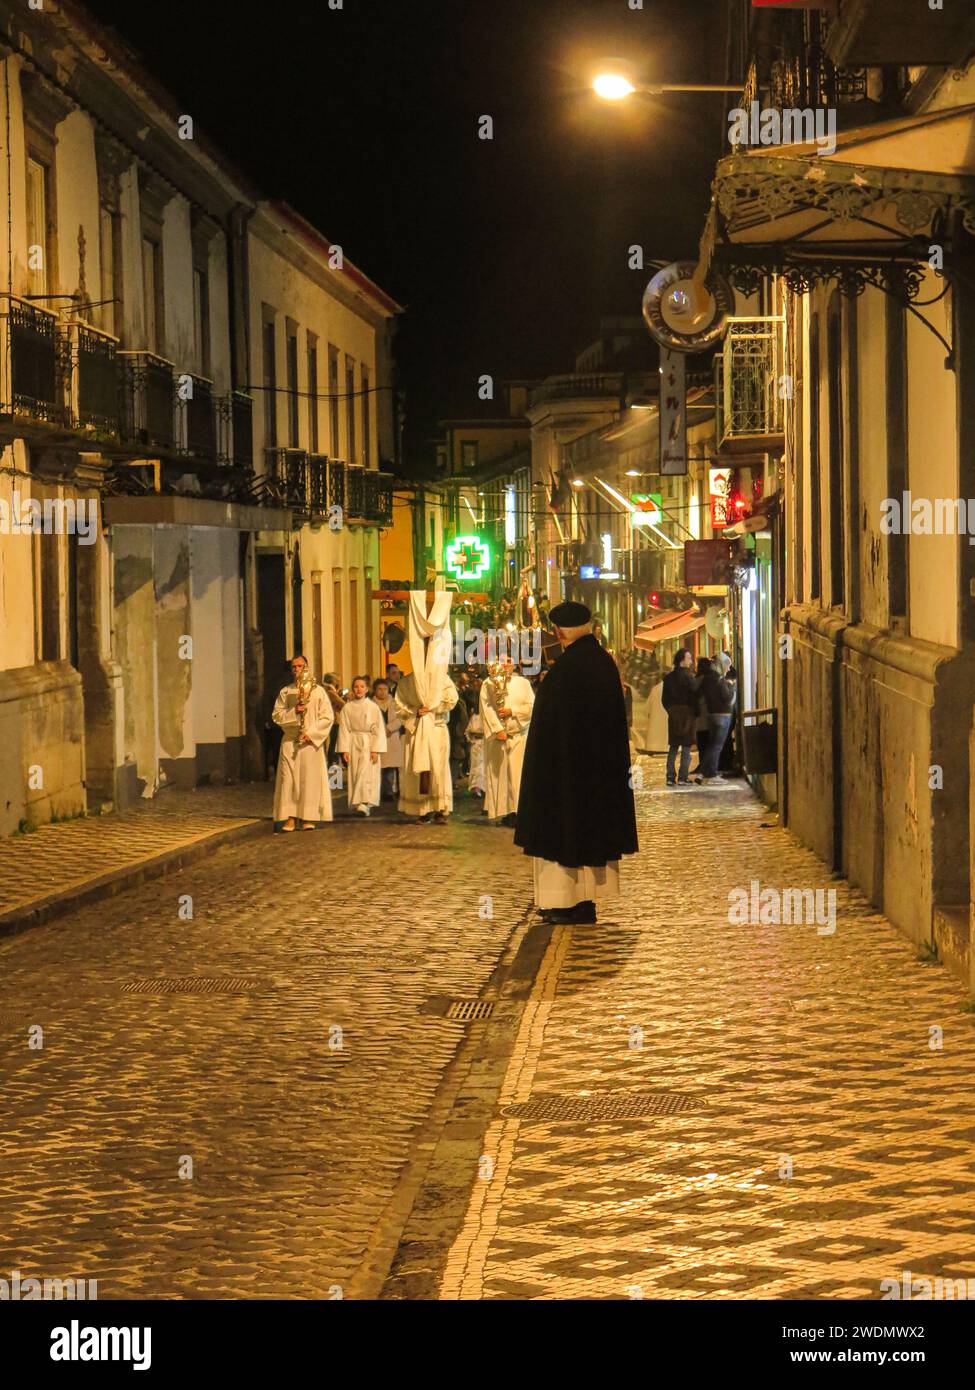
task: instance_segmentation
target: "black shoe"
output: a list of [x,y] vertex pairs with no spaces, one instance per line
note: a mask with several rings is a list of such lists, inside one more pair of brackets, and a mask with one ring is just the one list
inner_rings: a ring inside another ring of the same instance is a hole
[[667,787],[673,787],[677,784],[674,780],[668,779],[666,783]]
[[543,920],[552,924],[567,925],[591,925],[597,922],[595,902],[588,900],[569,908],[539,909]]

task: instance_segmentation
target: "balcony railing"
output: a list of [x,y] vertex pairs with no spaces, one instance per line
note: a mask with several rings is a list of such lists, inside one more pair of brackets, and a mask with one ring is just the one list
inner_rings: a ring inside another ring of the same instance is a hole
[[232,436],[232,462],[236,467],[248,470],[253,470],[253,401],[251,396],[244,392],[234,390],[230,397]]
[[154,449],[169,453],[175,449],[175,392],[173,364],[147,351],[124,351],[116,354],[122,361],[122,436],[126,442],[141,448]]
[[364,471],[361,465],[348,464],[346,468],[346,497],[345,516],[347,521],[361,521],[365,519],[365,494]]
[[777,316],[730,319],[721,355],[715,360],[718,448],[724,453],[768,452],[782,446],[784,438],[785,400],[781,382],[785,372],[785,319]]
[[328,508],[337,507],[344,519],[346,503],[346,465],[342,460],[330,459],[328,463]]
[[120,363],[117,354],[117,339],[87,324],[78,322],[62,326],[68,372],[68,417],[72,428],[96,439],[116,440],[120,432]]
[[305,513],[309,508],[308,504],[307,455],[304,450],[288,448],[266,449],[267,478],[272,494],[281,504]]
[[0,296],[2,327],[0,339],[0,414],[50,425],[64,425],[68,422],[65,406],[66,348],[56,315],[31,303],[9,295]]
[[597,374],[575,374],[549,377],[531,392],[531,405],[535,406],[546,402],[563,399],[608,397],[614,399],[619,397],[623,388],[623,377],[621,373]]
[[329,459],[323,455],[308,455],[306,473],[307,483],[307,504],[310,515],[314,518],[326,516],[328,509],[328,477]]
[[182,452],[204,461],[215,462],[217,457],[217,419],[212,382],[204,378],[190,375],[185,378],[187,394],[180,393]]
[[366,499],[365,503],[366,521],[381,526],[391,526],[393,517],[393,479],[392,475],[367,469],[365,476]]

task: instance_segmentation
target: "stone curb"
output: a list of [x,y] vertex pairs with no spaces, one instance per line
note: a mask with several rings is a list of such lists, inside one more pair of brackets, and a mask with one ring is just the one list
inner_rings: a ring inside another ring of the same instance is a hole
[[16,935],[76,908],[108,898],[135,886],[163,877],[196,861],[224,845],[271,832],[272,824],[269,820],[249,820],[244,824],[216,830],[190,842],[97,876],[84,882],[14,907],[0,914],[0,938]]

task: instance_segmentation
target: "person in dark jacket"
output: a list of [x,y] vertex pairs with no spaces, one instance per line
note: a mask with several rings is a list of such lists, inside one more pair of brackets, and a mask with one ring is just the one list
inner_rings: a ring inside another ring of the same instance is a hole
[[448,728],[450,743],[450,761],[452,780],[456,783],[462,775],[468,748],[466,734],[469,718],[468,706],[463,698],[459,698],[450,712],[448,719]]
[[708,746],[700,764],[703,784],[721,783],[724,779],[718,774],[718,764],[731,727],[737,696],[737,682],[728,654],[723,652],[714,657],[712,669],[706,676],[701,687],[707,706],[709,721],[709,735]]
[[[695,733],[697,685],[692,669],[694,656],[687,648],[681,648],[674,654],[672,671],[663,679],[662,703],[668,717],[668,748],[666,774],[668,786],[690,786],[689,769]],[[681,750],[679,776],[676,770],[677,749]]]
[[550,614],[563,652],[539,686],[527,737],[514,842],[533,858],[535,904],[548,920],[560,923],[595,923],[597,901],[619,894],[619,861],[622,855],[637,853],[638,845],[624,695],[618,670],[612,656],[602,649],[592,632],[592,613],[582,604],[570,602],[557,605]]
[[712,663],[710,657],[700,657],[697,662],[695,708],[696,717],[695,728],[695,738],[698,755],[698,765],[691,769],[689,775],[692,780],[699,777],[703,766],[710,735],[709,713],[703,688],[705,680],[712,668]]

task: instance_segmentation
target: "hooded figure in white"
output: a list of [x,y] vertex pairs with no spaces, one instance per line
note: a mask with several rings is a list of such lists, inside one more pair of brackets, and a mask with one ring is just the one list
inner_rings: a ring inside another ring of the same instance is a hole
[[276,776],[273,817],[276,822],[284,822],[282,829],[289,832],[296,829],[296,818],[302,822],[301,829],[313,829],[316,823],[333,819],[325,752],[325,747],[334,718],[331,702],[322,686],[316,684],[305,704],[300,703],[297,679],[308,668],[304,656],[296,655],[290,664],[296,681],[280,690],[271,718],[283,731]]

